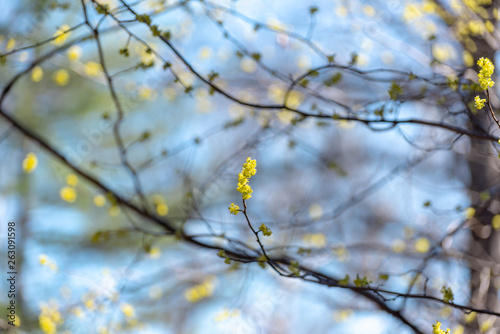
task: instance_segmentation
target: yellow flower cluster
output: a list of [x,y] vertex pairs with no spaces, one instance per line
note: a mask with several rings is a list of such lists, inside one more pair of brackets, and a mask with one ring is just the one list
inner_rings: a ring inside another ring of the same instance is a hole
[[32,71],[31,73],[31,77],[33,82],[40,82],[43,78],[43,71],[41,67],[39,66],[35,66]]
[[36,155],[33,153],[28,153],[24,159],[22,164],[23,170],[24,172],[29,173],[33,172],[36,168],[38,164],[38,160]]
[[72,28],[69,25],[65,24],[58,29],[57,30],[53,37],[54,38],[52,42],[55,45],[62,45],[67,40],[71,33],[71,32],[68,31]]
[[41,254],[40,256],[39,254],[39,261],[41,265],[48,266],[51,270],[56,271],[58,270],[58,267],[55,261],[51,259],[47,256],[45,254]]
[[259,228],[259,231],[262,231],[263,235],[266,236],[271,236],[272,234],[272,233],[271,229],[267,227],[264,223],[262,223]]
[[450,331],[450,329],[445,330],[441,329],[441,323],[438,321],[435,322],[437,323],[432,325],[433,329],[433,334],[451,334]]
[[305,234],[302,238],[302,241],[306,244],[314,248],[320,248],[325,247],[326,243],[326,236],[322,233],[307,233],[309,234]]
[[135,313],[134,307],[131,305],[127,303],[122,303],[120,306],[120,308],[123,314],[128,318],[134,317]]
[[91,61],[85,64],[85,74],[89,77],[97,77],[101,75],[103,69],[102,68],[102,64]]
[[63,319],[60,313],[55,305],[51,305],[41,304],[41,313],[39,316],[39,324],[42,331],[47,334],[57,334],[57,326],[63,324]]
[[233,203],[228,207],[230,208],[228,208],[231,214],[236,215],[238,214],[239,210],[240,209],[238,205],[236,205]]
[[494,66],[492,62],[487,58],[482,57],[478,60],[477,64],[481,69],[478,75],[479,81],[479,83],[482,89],[485,90],[494,85],[494,81],[491,80],[491,76],[493,75],[494,70]]
[[243,165],[242,172],[238,176],[238,184],[237,189],[242,195],[243,200],[246,200],[250,198],[253,191],[248,184],[250,177],[256,174],[256,166],[257,164],[255,158],[253,161],[249,156],[246,161]]
[[154,195],[153,196],[153,201],[156,208],[156,211],[159,216],[165,216],[168,214],[169,210],[169,208],[164,197],[162,195],[158,194]]
[[220,322],[225,320],[229,318],[233,318],[241,316],[240,315],[240,311],[237,309],[230,310],[226,308],[225,309],[215,316],[214,320],[217,322]]
[[446,302],[452,302],[454,299],[454,295],[451,288],[449,286],[447,289],[444,285],[440,291],[443,295],[443,300]]
[[480,110],[485,106],[486,100],[487,99],[482,99],[478,96],[475,96],[475,101],[474,99],[475,105],[475,107],[479,110]]
[[194,286],[186,290],[184,295],[186,299],[190,302],[194,303],[209,297],[213,294],[215,287],[212,277],[209,277],[202,283]]
[[11,51],[15,48],[16,42],[15,38],[10,38],[7,43],[6,46],[6,52]]
[[93,199],[94,205],[98,206],[96,207],[101,207],[105,205],[106,203],[106,198],[102,195],[95,195]]
[[75,202],[77,198],[77,193],[74,187],[66,186],[60,189],[60,197],[65,201],[71,203]]

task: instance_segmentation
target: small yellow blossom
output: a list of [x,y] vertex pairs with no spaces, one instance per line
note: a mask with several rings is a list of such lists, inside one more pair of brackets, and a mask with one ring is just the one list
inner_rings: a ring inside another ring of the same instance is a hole
[[39,324],[42,331],[46,334],[57,334],[57,326],[63,324],[63,318],[58,310],[56,305],[51,305],[43,304],[39,307],[41,308],[41,312],[39,316]]
[[454,51],[453,47],[449,44],[443,43],[445,44],[433,44],[432,49],[432,53],[435,59],[440,62],[443,63],[454,57]]
[[481,57],[477,62],[478,65],[481,69],[478,75],[479,83],[482,89],[485,90],[491,87],[493,87],[494,83],[495,82],[491,80],[491,76],[493,75],[494,70],[494,66],[492,62],[487,58]]
[[454,295],[451,288],[449,286],[447,289],[444,285],[440,291],[443,295],[443,300],[446,302],[452,302],[454,299]]
[[44,265],[45,264],[47,263],[48,258],[45,254],[41,254],[40,256],[39,254],[39,260],[40,264]]
[[438,321],[436,321],[436,323],[432,325],[433,329],[433,334],[451,334],[450,331],[450,329],[445,330],[441,329],[441,323]]
[[343,322],[353,315],[353,311],[349,309],[342,309],[344,310],[339,310],[335,311],[333,316],[335,322]]
[[485,106],[486,100],[487,99],[482,99],[478,96],[475,96],[475,101],[474,99],[475,105],[475,107],[479,110],[480,110]]
[[71,187],[67,186],[65,187],[63,187],[60,191],[60,197],[65,201],[71,203],[75,202],[77,197],[77,194],[75,189]]
[[326,246],[326,236],[322,233],[317,233],[311,234],[313,233],[309,233],[304,235],[303,234],[302,241],[309,246],[316,248],[322,248]]
[[52,42],[53,44],[58,45],[62,45],[67,39],[70,35],[72,33],[68,32],[67,32],[70,28],[70,26],[65,24],[64,24],[57,30],[53,37],[55,38]]
[[96,307],[95,303],[95,299],[93,295],[91,294],[87,294],[82,297],[83,305],[84,305],[86,309],[93,311]]
[[66,182],[69,186],[74,187],[78,185],[79,181],[78,177],[74,174],[70,174],[66,176]]
[[219,313],[214,317],[214,321],[219,322],[223,321],[231,317],[239,317],[240,313],[240,312],[238,309],[230,310],[226,308],[224,310]]
[[134,317],[135,311],[133,307],[133,306],[127,303],[122,303],[124,304],[121,304],[120,308],[124,315],[128,318]]
[[96,77],[100,75],[102,70],[102,68],[101,64],[94,62],[93,63],[92,61],[85,64],[85,72],[87,76],[92,77]]
[[349,250],[342,246],[336,249],[333,249],[334,253],[335,254],[338,261],[342,262],[346,262],[350,260],[351,255]]
[[241,68],[244,72],[251,73],[255,72],[257,70],[257,66],[256,62],[252,59],[248,58],[245,58],[241,60],[240,65]]
[[414,4],[408,4],[405,8],[404,10],[403,17],[406,20],[404,21],[409,21],[420,17],[423,15],[422,14],[419,8]]
[[186,290],[184,294],[185,298],[190,302],[194,303],[206,298],[210,297],[213,294],[215,286],[214,285],[211,278],[209,278],[202,283],[194,286]]
[[403,252],[406,248],[406,244],[403,240],[399,239],[395,239],[392,244],[392,248],[393,252],[398,253],[399,253]]
[[112,217],[116,217],[120,214],[121,210],[119,206],[117,205],[113,205],[109,210],[109,215]]
[[272,233],[271,229],[267,227],[264,223],[262,223],[259,228],[259,232],[260,231],[262,232],[264,236],[268,236],[268,237],[272,235]]
[[286,106],[292,109],[296,109],[300,106],[304,99],[304,98],[303,94],[297,91],[293,90],[291,91],[290,91],[285,102]]
[[101,207],[105,205],[106,201],[105,197],[102,195],[96,195],[93,199],[94,205],[98,206],[96,207]]
[[60,69],[53,73],[53,75],[52,78],[55,83],[60,86],[65,86],[69,83],[70,79],[70,75],[69,74],[66,70],[62,69]]
[[21,320],[18,314],[15,314],[14,325],[16,327],[20,327],[21,325]]
[[238,205],[236,205],[233,203],[228,207],[230,208],[228,208],[231,214],[236,215],[237,215],[240,209]]
[[476,312],[471,312],[468,314],[464,314],[464,319],[466,323],[471,323],[476,317]]
[[424,0],[423,3],[422,10],[426,13],[431,14],[435,12],[437,7],[437,5],[432,1],[434,0]]
[[494,216],[493,217],[491,223],[493,228],[498,231],[499,229],[500,231],[500,215],[498,214]]
[[7,53],[8,51],[12,51],[15,47],[16,43],[16,40],[14,38],[10,38],[7,43],[6,45],[6,49]]
[[267,95],[269,99],[273,102],[278,103],[282,103],[286,92],[284,88],[280,86],[275,84],[271,84],[268,89],[268,93]]
[[212,48],[208,46],[204,46],[200,48],[199,51],[198,57],[201,59],[208,59],[212,57],[213,53]]
[[169,207],[168,206],[165,202],[165,198],[160,194],[156,194],[152,196],[152,199],[156,209],[157,214],[161,216],[165,216],[167,215],[169,211]]
[[152,259],[156,259],[160,258],[161,254],[161,249],[158,247],[152,247],[149,252],[149,257]]
[[35,66],[32,71],[31,74],[31,78],[33,82],[40,82],[43,78],[43,71],[41,67],[39,66]]
[[28,153],[24,159],[22,164],[23,168],[23,171],[27,172],[25,173],[30,173],[34,171],[36,169],[38,162],[37,156],[33,153]]
[[282,109],[277,115],[280,122],[286,125],[289,125],[295,118],[296,114],[295,112],[284,109]]
[[156,98],[157,94],[157,92],[153,89],[149,87],[145,86],[141,86],[140,88],[139,86],[137,93],[138,97],[142,100],[153,100]]
[[375,9],[373,9],[375,8],[369,5],[365,5],[364,7],[363,5],[363,11],[366,16],[370,16],[370,17],[375,15],[376,13]]
[[170,101],[174,101],[176,99],[177,93],[175,89],[171,87],[167,87],[163,92],[163,96],[166,100]]
[[39,261],[41,265],[48,266],[51,270],[56,271],[58,270],[58,267],[55,261],[51,259],[47,256],[45,254],[41,254],[40,256],[39,254]]
[[465,216],[466,219],[470,219],[474,217],[476,213],[476,210],[474,208],[470,207],[469,207],[467,208],[466,208],[464,212]]
[[472,55],[469,51],[465,50],[464,52],[463,50],[463,59],[465,66],[470,67],[472,67],[474,63],[473,57]]
[[493,32],[495,27],[494,26],[492,22],[488,20],[488,21],[485,22],[485,27],[488,32],[491,33]]
[[71,311],[72,314],[78,318],[82,318],[86,315],[85,314],[81,307],[77,306],[78,307],[74,307]]
[[480,332],[483,333],[487,332],[493,325],[494,324],[494,320],[491,319],[493,318],[488,318],[490,319],[486,319],[481,325],[480,328]]
[[463,334],[465,333],[465,329],[464,326],[460,325],[458,325],[454,328],[453,333],[454,334]]
[[347,16],[348,12],[347,8],[344,6],[338,6],[335,11],[336,15],[340,17],[344,17]]
[[280,22],[278,19],[274,18],[269,18],[271,19],[268,19],[267,23],[269,27],[270,28],[276,31],[285,31],[286,27],[284,23]]
[[74,61],[78,60],[81,56],[82,52],[82,48],[81,47],[77,45],[74,45],[70,47],[67,52],[67,56],[70,61]]
[[98,329],[98,334],[110,334],[110,332],[106,327],[102,326],[101,325]]
[[323,215],[323,209],[321,205],[314,203],[309,207],[309,217],[314,220],[316,220],[321,219],[321,218]]
[[47,334],[56,334],[57,330],[57,327],[54,321],[52,321],[49,317],[40,315],[39,318],[39,324],[42,331]]
[[246,200],[250,198],[253,191],[248,184],[249,178],[256,174],[256,166],[257,164],[255,158],[253,161],[249,156],[246,161],[243,165],[242,172],[238,176],[238,184],[237,189],[242,195],[242,199]]
[[417,239],[415,243],[415,250],[419,253],[426,253],[429,251],[430,247],[430,243],[428,239],[423,237],[418,239]]
[[48,265],[51,270],[54,271],[58,271],[58,267],[57,264],[53,261],[51,261]]
[[166,203],[158,203],[156,207],[157,214],[161,216],[166,216],[168,214],[169,210],[169,208]]

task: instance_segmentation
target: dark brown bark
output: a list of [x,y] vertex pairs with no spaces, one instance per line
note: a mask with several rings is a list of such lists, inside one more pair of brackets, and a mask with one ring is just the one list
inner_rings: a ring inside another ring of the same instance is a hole
[[[480,259],[488,261],[493,264],[500,264],[500,233],[492,228],[492,220],[494,215],[500,213],[500,207],[496,201],[500,200],[500,161],[497,151],[493,148],[496,144],[471,138],[470,152],[467,158],[470,173],[469,188],[469,195],[471,202],[476,208],[477,215],[470,222],[470,230],[471,236],[468,248],[469,255],[474,259]],[[495,277],[499,277],[500,273],[494,266],[479,265],[476,260],[470,260],[470,289],[471,306],[484,308],[493,311],[500,310],[495,281]],[[476,130],[480,130],[498,134],[500,130],[494,122],[490,113],[483,109],[476,115],[471,115],[471,122]],[[495,58],[496,47],[483,38],[473,38],[478,50],[472,53],[476,61],[481,57],[486,57],[494,62]],[[496,92],[498,88],[498,84],[490,90],[493,108],[498,107],[498,100]],[[480,193],[491,193],[491,199],[484,210],[480,209],[485,201],[480,199]],[[499,1],[495,0],[489,10],[491,16],[492,10],[499,7]],[[476,329],[478,325],[476,322],[472,324]],[[492,23],[497,27],[497,20]]]

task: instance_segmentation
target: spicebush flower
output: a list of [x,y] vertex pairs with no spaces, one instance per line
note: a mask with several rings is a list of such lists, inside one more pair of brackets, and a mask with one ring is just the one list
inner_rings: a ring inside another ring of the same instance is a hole
[[228,208],[231,214],[236,215],[238,214],[239,210],[240,210],[238,205],[236,205],[233,203],[228,207],[230,208]]
[[485,106],[486,100],[487,99],[482,99],[478,96],[475,96],[475,107],[479,110],[480,110]]
[[487,58],[482,57],[478,60],[477,64],[481,69],[478,75],[479,83],[482,89],[486,90],[494,85],[494,81],[491,80],[491,76],[493,75],[494,70],[494,66],[492,62]]
[[256,174],[256,166],[257,164],[255,158],[253,161],[249,156],[246,161],[243,165],[242,171],[238,176],[238,184],[237,189],[242,195],[242,199],[246,200],[250,198],[253,191],[248,183],[250,177]]

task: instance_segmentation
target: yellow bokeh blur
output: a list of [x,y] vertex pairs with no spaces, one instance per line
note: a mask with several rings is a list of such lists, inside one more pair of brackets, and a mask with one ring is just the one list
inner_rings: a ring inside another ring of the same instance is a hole
[[96,195],[95,197],[94,195],[93,201],[95,206],[100,207],[104,206],[106,204],[106,200],[105,196],[101,195]]
[[415,243],[415,250],[419,253],[426,253],[429,251],[430,247],[430,241],[426,238],[422,237],[422,238],[417,239]]
[[82,49],[81,47],[77,45],[74,45],[70,47],[67,52],[67,56],[70,61],[76,61],[80,58],[82,53]]
[[69,81],[70,81],[70,77],[69,73],[65,70],[64,69],[60,69],[53,73],[53,75],[52,78],[55,83],[60,86],[64,86],[68,85]]
[[24,159],[22,164],[23,170],[24,172],[29,173],[33,172],[36,168],[38,164],[38,160],[36,155],[33,153],[28,153]]
[[43,78],[43,71],[41,67],[39,66],[35,66],[32,71],[31,74],[31,78],[33,82],[40,82]]
[[60,197],[65,201],[71,203],[75,202],[77,198],[77,194],[75,189],[71,187],[67,186],[65,187],[63,187],[60,191]]
[[70,28],[70,26],[66,24],[64,24],[57,30],[53,37],[54,37],[54,40],[51,42],[55,45],[62,45],[69,37],[71,33],[72,32],[65,32],[68,31]]
[[96,77],[102,74],[102,68],[101,64],[96,62],[90,61],[85,64],[85,72],[87,76],[92,77]]
[[70,174],[66,176],[66,182],[69,186],[74,187],[78,185],[79,181],[78,177],[74,174]]

